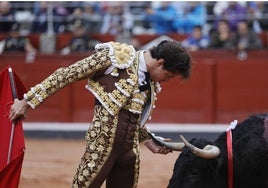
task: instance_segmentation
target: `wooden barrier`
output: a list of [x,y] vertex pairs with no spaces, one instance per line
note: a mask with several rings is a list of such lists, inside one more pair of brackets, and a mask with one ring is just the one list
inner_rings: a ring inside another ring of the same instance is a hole
[[267,74],[268,66],[268,58],[262,61],[258,60],[255,62],[238,62],[230,60],[228,63],[224,62],[220,62],[221,60],[217,60],[217,67],[216,71],[217,73],[215,78],[216,82],[216,94],[217,102],[216,106],[217,114],[216,112],[217,117],[216,118],[218,122],[223,122],[227,120],[231,121],[235,119],[242,120],[250,114],[264,112],[268,112],[268,78]]
[[176,78],[166,83],[161,84],[163,91],[158,95],[158,99],[156,103],[156,109],[152,115],[152,122],[179,122],[188,123],[190,122],[211,123],[215,121],[214,90],[213,78],[215,77],[215,63],[211,60],[206,60],[201,63],[193,66],[192,75],[190,79],[182,81]]
[[[266,50],[249,52],[247,61],[237,61],[235,53],[226,51],[210,50],[198,51],[192,54],[194,62],[191,79],[184,81],[175,79],[167,83],[162,84],[163,91],[158,95],[158,99],[156,103],[157,107],[153,113],[151,122],[184,123],[228,123],[235,119],[241,120],[251,113],[262,112],[268,112],[268,91],[267,87],[268,79],[267,75],[268,65],[268,51]],[[29,111],[29,116],[26,121],[33,122],[33,121],[72,122],[90,122],[92,117],[92,113],[94,102],[93,96],[84,87],[87,81],[83,80],[75,83],[63,89],[49,98],[42,104],[37,109]],[[40,82],[59,67],[68,65],[89,55],[90,54],[72,54],[64,56],[57,54],[50,55],[38,54],[35,59],[34,63],[25,63],[25,54],[21,53],[0,54],[0,71],[8,65],[12,66],[14,70],[25,84],[28,89],[32,86]]]

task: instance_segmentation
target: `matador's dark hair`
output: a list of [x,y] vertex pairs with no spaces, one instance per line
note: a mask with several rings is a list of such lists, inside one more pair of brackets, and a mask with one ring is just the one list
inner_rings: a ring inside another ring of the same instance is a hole
[[163,63],[163,68],[168,71],[176,74],[180,74],[181,75],[183,79],[187,79],[190,77],[191,67],[191,58],[188,52],[184,49],[180,43],[176,41],[171,41],[165,40],[161,42],[156,46],[150,49],[150,52],[152,57],[157,59],[158,60],[162,58],[165,60],[164,65]]

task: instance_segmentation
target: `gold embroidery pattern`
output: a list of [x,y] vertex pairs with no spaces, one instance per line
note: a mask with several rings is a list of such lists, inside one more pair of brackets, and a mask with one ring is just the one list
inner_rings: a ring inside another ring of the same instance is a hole
[[[131,46],[124,43],[122,44],[115,42],[113,42],[111,43],[114,48],[114,52],[115,62],[116,67],[121,68],[126,68],[133,64],[134,59],[135,55],[135,49]],[[127,62],[127,64],[124,63]]]
[[128,82],[124,79],[120,79],[119,81],[115,83],[116,88],[127,97],[129,97],[133,89],[133,86],[127,83]]
[[[109,114],[114,116],[114,115],[118,114],[118,113],[121,108],[121,107],[116,104],[109,96],[107,92],[104,91],[104,87],[97,82],[89,82],[86,88],[92,92],[93,94],[103,106],[109,113]],[[124,105],[124,103],[126,100],[126,96],[122,95],[116,95],[119,96],[115,99],[118,101],[122,101],[122,105]],[[117,92],[113,92],[111,93],[115,93]]]
[[132,65],[135,58],[135,51],[134,47],[125,43],[111,42],[107,43],[104,43],[96,45],[96,50],[109,49],[109,55],[114,66],[120,69],[124,69],[129,67]]
[[87,86],[85,87],[89,90],[90,90],[99,101],[111,115],[115,115],[118,114],[119,110],[124,106],[126,102],[128,97],[129,97],[133,90],[133,86],[132,86],[128,84],[127,83],[125,79],[120,79],[119,82],[115,83],[115,85],[117,89],[112,91],[111,93],[105,92],[104,90],[104,86],[101,85],[97,82],[89,81]]
[[72,188],[85,188],[89,186],[100,171],[102,166],[104,165],[108,158],[111,152],[115,136],[116,130],[116,126],[118,122],[117,117],[110,116],[108,112],[101,106],[97,105],[95,108],[94,118],[90,128],[86,135],[86,141],[87,145],[86,150],[82,158],[76,174],[74,178]]
[[147,92],[140,92],[138,93],[133,93],[133,94],[130,101],[128,103],[125,108],[129,110],[130,112],[138,114],[141,114],[143,109],[144,102],[146,101],[147,97],[146,93],[149,93]]
[[91,80],[89,80],[88,85],[85,87],[93,93],[93,94],[111,115],[117,115],[119,111],[126,103],[128,99],[128,97],[130,97],[133,92],[135,84],[136,86],[137,84],[138,79],[137,70],[137,64],[138,66],[137,60],[139,59],[136,59],[135,63],[131,66],[125,69],[128,75],[128,77],[124,79],[121,79],[117,82],[115,84],[116,89],[109,93],[104,90],[104,86],[99,84],[98,82]]
[[136,160],[135,165],[134,167],[135,171],[134,183],[133,188],[136,188],[138,184],[139,175],[140,167],[140,158],[139,143],[139,132],[140,131],[136,130],[134,139],[133,152],[134,152],[136,156]]
[[32,88],[29,92],[24,95],[24,97],[28,102],[29,105],[33,108],[35,108],[41,103],[49,96],[53,94],[60,89],[71,83],[80,79],[86,78],[91,76],[97,71],[105,68],[112,64],[107,54],[109,50],[106,50],[106,53],[100,52],[95,53],[88,57],[73,64],[68,67],[63,67],[58,69],[47,78],[39,84]]

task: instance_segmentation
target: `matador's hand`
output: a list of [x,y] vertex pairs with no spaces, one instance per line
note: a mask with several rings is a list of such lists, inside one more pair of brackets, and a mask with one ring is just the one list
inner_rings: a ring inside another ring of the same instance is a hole
[[166,154],[172,152],[172,150],[158,145],[151,139],[150,140],[146,140],[144,144],[146,145],[148,149],[152,151],[153,153]]
[[13,122],[21,119],[25,119],[27,116],[27,112],[29,107],[25,99],[20,100],[16,99],[15,98],[14,103],[11,107],[10,111],[9,116],[10,121],[14,121]]

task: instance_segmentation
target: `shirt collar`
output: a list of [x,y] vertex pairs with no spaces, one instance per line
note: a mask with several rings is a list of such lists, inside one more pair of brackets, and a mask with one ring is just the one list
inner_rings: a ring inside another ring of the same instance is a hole
[[146,62],[145,61],[144,55],[145,51],[141,51],[140,55],[139,56],[139,62],[140,60],[139,66],[139,70],[144,71],[142,72],[147,72]]

